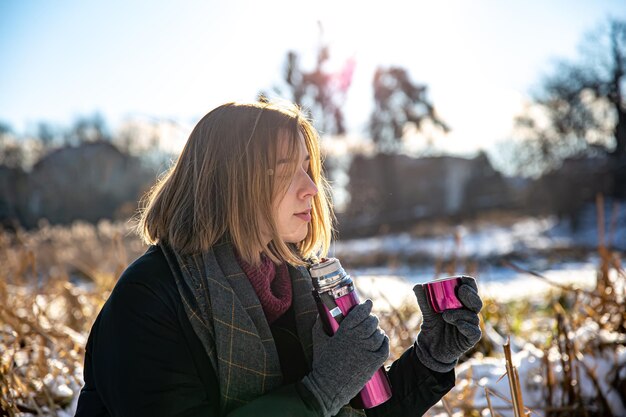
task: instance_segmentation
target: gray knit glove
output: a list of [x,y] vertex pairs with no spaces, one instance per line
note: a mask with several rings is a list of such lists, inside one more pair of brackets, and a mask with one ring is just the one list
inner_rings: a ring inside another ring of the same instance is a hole
[[371,314],[372,302],[368,300],[356,306],[348,313],[333,336],[329,337],[324,333],[318,321],[314,327],[314,340],[328,340],[314,345],[312,368],[311,372],[303,378],[302,383],[316,398],[325,417],[332,416],[338,413],[341,407],[347,404],[363,388],[365,384],[383,364],[389,355],[389,339],[378,326],[378,318]]
[[476,344],[481,339],[481,333],[478,314],[482,307],[482,302],[478,294],[475,280],[463,277],[461,284],[457,289],[457,296],[465,308],[444,311],[440,314],[436,313],[432,308],[427,298],[425,290],[421,284],[417,284],[413,289],[423,316],[423,322],[416,341],[416,355],[423,364],[430,369],[439,372],[447,372],[454,368],[460,356]]

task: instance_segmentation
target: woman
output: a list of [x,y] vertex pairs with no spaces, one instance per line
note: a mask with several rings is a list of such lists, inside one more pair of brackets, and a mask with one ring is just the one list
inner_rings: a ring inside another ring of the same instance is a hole
[[[151,247],[124,272],[92,327],[86,350],[84,384],[79,399],[76,416],[347,416],[364,414],[347,405],[388,357],[389,342],[371,311],[371,300],[354,307],[333,337],[325,336],[318,321],[306,264],[309,258],[327,253],[331,237],[331,209],[323,176],[317,133],[298,109],[266,103],[246,104],[229,103],[218,107],[203,117],[193,130],[177,162],[148,194],[138,232]],[[427,306],[421,286],[414,288],[424,315],[423,329],[414,345],[388,370],[394,394],[387,403],[366,411],[367,416],[392,415],[398,416],[422,414],[454,385],[454,366],[458,357],[480,338],[477,314],[481,303],[474,286],[462,285],[459,296],[468,308],[460,310],[463,314],[446,321],[442,315],[426,315]]]

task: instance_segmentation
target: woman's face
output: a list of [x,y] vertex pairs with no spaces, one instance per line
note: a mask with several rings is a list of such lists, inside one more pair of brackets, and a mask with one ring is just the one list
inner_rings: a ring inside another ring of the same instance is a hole
[[277,198],[273,205],[274,218],[280,238],[287,243],[296,243],[302,241],[308,234],[308,225],[311,220],[312,199],[317,194],[318,190],[315,184],[308,174],[310,158],[301,132],[298,136],[298,146],[296,155],[297,161],[297,169],[292,173],[292,161],[287,158],[286,146],[279,146],[279,157],[276,169],[277,180],[286,184],[285,194]]

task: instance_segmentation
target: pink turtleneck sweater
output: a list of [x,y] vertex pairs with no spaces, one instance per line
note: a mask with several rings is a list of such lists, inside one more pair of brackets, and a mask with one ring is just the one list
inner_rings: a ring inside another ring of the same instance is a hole
[[261,255],[261,264],[258,266],[254,266],[247,263],[236,254],[237,261],[248,278],[258,297],[269,324],[271,324],[280,317],[290,308],[292,301],[292,287],[288,269],[285,263],[277,265],[264,255]]

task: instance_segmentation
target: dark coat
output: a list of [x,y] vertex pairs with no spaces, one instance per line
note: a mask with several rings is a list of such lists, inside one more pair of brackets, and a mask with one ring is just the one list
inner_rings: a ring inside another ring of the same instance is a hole
[[[76,416],[151,416],[206,417],[219,416],[219,384],[209,359],[186,314],[171,271],[161,250],[154,245],[124,272],[94,323],[87,343],[84,372],[85,385],[80,394]],[[283,386],[234,411],[230,416],[320,416],[315,399],[298,381],[308,372],[308,367],[294,334],[295,321],[291,310],[271,325],[285,381]],[[369,416],[412,416],[422,414],[454,386],[454,371],[443,374],[432,371],[421,364],[410,347],[391,367],[389,375],[393,388],[393,397],[387,403],[365,412]]]

